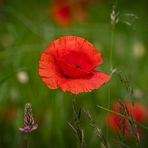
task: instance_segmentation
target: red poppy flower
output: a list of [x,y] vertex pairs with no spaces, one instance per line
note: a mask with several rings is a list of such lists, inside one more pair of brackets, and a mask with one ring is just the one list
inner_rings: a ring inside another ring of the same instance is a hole
[[[142,105],[138,103],[135,103],[133,106],[131,103],[127,102],[123,102],[122,104],[118,103],[115,103],[113,107],[113,110],[116,112],[118,112],[126,116],[130,115],[134,120],[140,123],[143,123],[147,121],[148,117],[148,113],[145,107]],[[112,129],[115,131],[116,131],[120,133],[122,132],[125,136],[131,136],[133,135],[132,132],[131,126],[129,120],[127,119],[122,118],[114,114],[110,114],[107,118],[107,123],[110,127]],[[142,136],[142,130],[138,125],[137,129],[141,136]]]
[[98,66],[103,63],[103,58],[102,60],[101,54],[93,45],[86,40],[80,37],[74,36],[64,36],[50,43],[45,51],[42,55],[39,64],[39,73],[44,83],[51,89],[61,88],[64,92],[68,91],[73,93],[76,94],[84,92],[89,92],[95,89],[97,89],[102,85],[107,82],[110,78],[110,76],[99,71],[93,70]]

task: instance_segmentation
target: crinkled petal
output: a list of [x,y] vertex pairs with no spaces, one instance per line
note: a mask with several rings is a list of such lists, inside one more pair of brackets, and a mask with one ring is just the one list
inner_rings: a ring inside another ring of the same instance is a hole
[[63,76],[61,74],[58,68],[56,63],[55,62],[54,57],[53,59],[52,55],[44,53],[43,53],[40,60],[39,65],[39,74],[41,77],[43,82],[51,89],[55,89],[59,87],[59,84]]
[[61,71],[65,76],[65,77],[74,78],[79,78],[84,76],[88,74],[89,73],[91,72],[87,71],[86,71],[80,67],[81,66],[74,64],[76,65],[72,64],[68,63],[70,62],[66,62],[62,60],[58,60],[58,64]]
[[101,72],[97,71],[92,71],[91,75],[89,75],[83,78],[75,79],[65,79],[65,82],[60,85],[60,87],[65,93],[66,91],[70,92],[74,94],[78,94],[84,92],[90,92],[95,89],[97,89],[107,82],[109,81],[110,77],[110,76]]
[[[49,45],[45,52],[52,54],[56,57],[57,60],[63,58],[65,58],[66,61],[64,62],[69,62],[73,61],[75,62],[84,69],[87,70],[91,70],[95,68],[104,62],[103,61],[101,54],[91,43],[84,39],[80,37],[76,36],[64,36],[54,41],[50,44]],[[72,52],[73,54],[73,55],[71,54]],[[69,57],[66,56],[69,55]],[[86,57],[88,58],[85,58]]]

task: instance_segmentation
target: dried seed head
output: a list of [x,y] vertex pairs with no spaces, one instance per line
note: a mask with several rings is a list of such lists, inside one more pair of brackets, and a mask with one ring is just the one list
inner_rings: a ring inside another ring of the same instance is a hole
[[119,21],[119,12],[117,11],[116,13],[116,8],[117,7],[113,6],[112,13],[110,15],[111,19],[111,23],[114,27]]

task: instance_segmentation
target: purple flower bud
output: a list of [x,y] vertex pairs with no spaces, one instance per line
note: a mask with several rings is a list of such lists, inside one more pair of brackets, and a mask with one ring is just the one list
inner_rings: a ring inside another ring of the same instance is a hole
[[23,132],[28,133],[36,129],[37,129],[38,125],[35,123],[32,112],[32,108],[30,103],[26,103],[24,111],[24,127],[23,128],[19,128],[19,131]]

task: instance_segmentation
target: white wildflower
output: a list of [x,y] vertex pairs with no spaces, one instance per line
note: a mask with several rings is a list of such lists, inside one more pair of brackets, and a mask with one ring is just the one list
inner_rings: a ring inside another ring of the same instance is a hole
[[143,57],[145,52],[145,48],[143,43],[141,42],[135,42],[135,44],[133,46],[133,55],[134,57],[139,59]]
[[20,83],[25,83],[23,84],[28,83],[29,79],[29,77],[28,73],[24,71],[21,71],[17,73],[17,78]]

